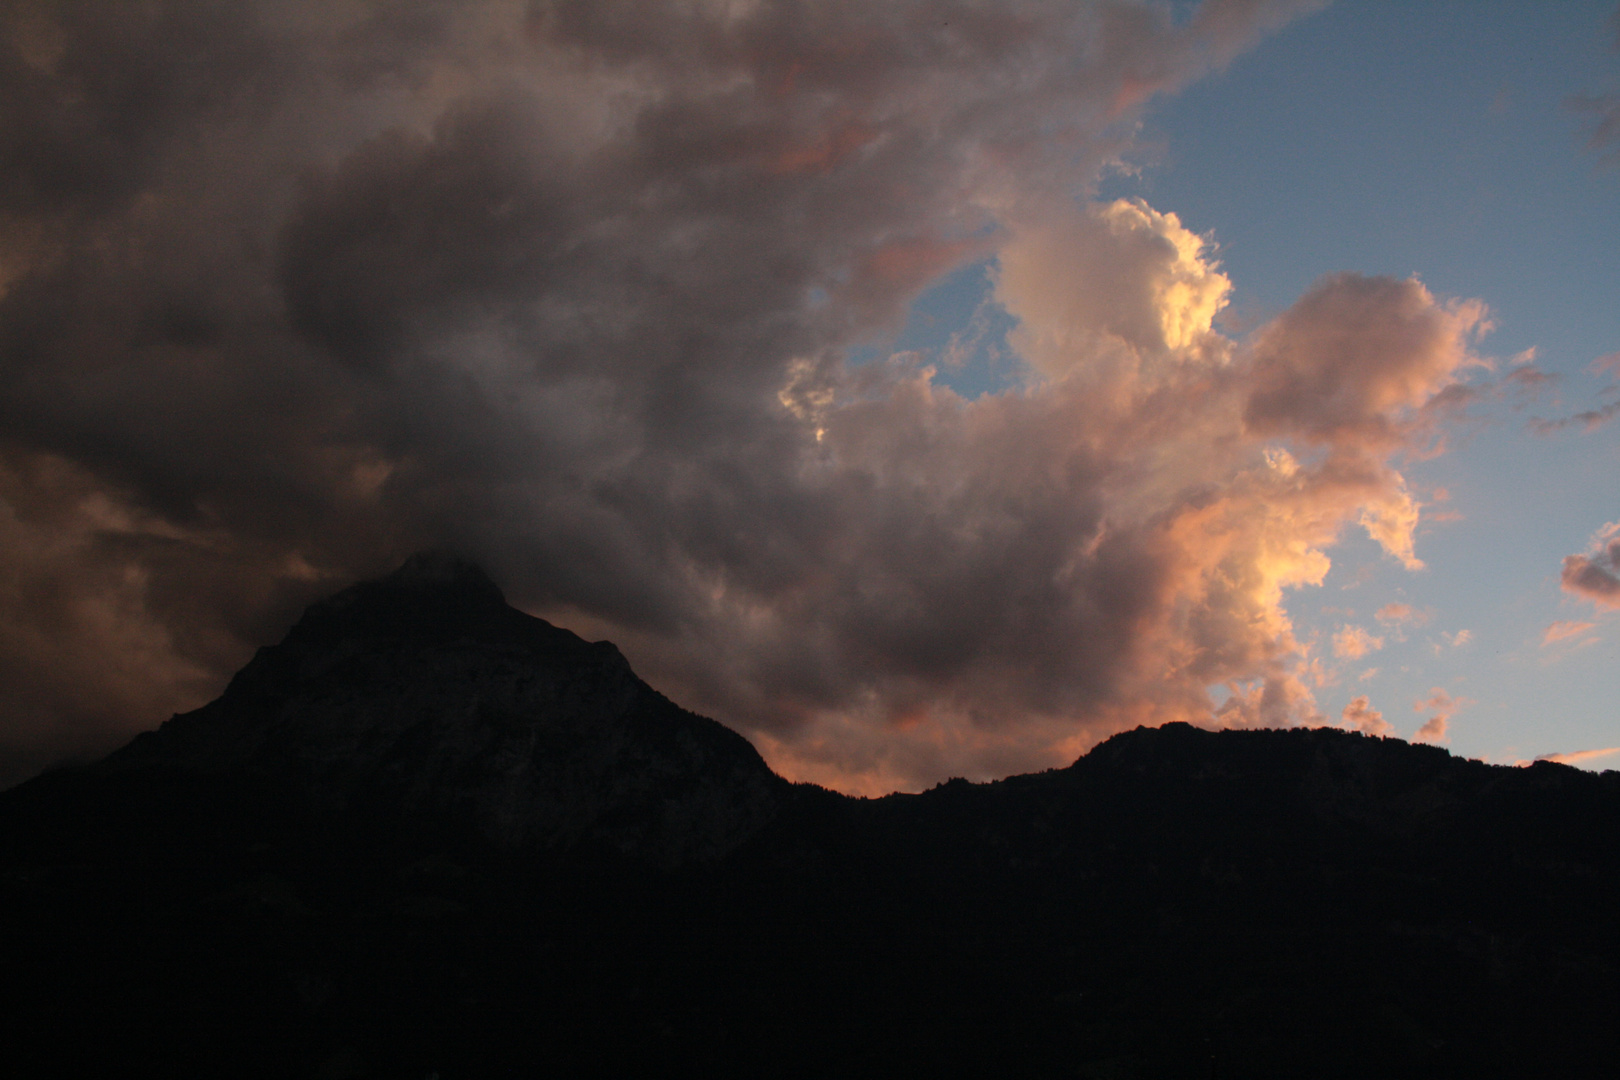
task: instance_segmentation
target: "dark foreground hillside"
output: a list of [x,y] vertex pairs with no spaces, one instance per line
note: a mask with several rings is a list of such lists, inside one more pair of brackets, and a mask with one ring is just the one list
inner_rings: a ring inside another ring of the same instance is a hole
[[619,654],[511,610],[479,572],[447,559],[418,558],[393,577],[351,589],[312,609],[282,644],[262,651],[220,699],[90,768],[50,774],[0,796],[0,1043],[8,1075],[428,1077],[673,1075],[758,1076],[1374,1077],[1611,1076],[1620,1059],[1620,774],[1482,766],[1431,748],[1325,730],[1210,733],[1182,725],[1120,734],[1065,770],[864,802],[780,781],[738,736],[676,707],[637,680]]

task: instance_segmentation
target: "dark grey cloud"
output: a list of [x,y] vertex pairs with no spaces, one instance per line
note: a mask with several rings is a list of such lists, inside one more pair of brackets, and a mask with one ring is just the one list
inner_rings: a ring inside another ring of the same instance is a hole
[[[1321,579],[1325,547],[1352,521],[1409,564],[1418,506],[1387,461],[1459,387],[1482,308],[1436,301],[1417,282],[1332,277],[1249,343],[1225,339],[1210,326],[1230,287],[1196,236],[1145,204],[1084,202],[1101,167],[1127,146],[1140,104],[1220,65],[1310,3],[1208,1],[1179,23],[1160,7],[1128,2],[409,3],[17,3],[7,15],[0,64],[0,153],[20,164],[0,184],[0,542],[7,554],[0,603],[0,766],[12,780],[62,754],[90,753],[205,697],[307,600],[431,545],[481,558],[521,606],[623,645],[646,676],[680,700],[738,726],[794,773],[866,788],[1054,764],[1118,727],[1175,718],[1250,724],[1313,718],[1280,590]],[[993,257],[998,301],[1015,317],[1024,379],[1008,392],[964,402],[907,357],[851,368],[845,352],[896,327],[916,294],[951,268]],[[1217,719],[1207,688],[1225,683],[1232,697]]]

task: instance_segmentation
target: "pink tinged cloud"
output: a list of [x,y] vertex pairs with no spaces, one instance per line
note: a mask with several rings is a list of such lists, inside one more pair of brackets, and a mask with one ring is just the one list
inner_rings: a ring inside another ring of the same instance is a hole
[[1393,726],[1385,720],[1381,712],[1371,707],[1368,695],[1359,695],[1344,707],[1341,720],[1344,725],[1369,736],[1388,736],[1394,731]]
[[1413,710],[1417,712],[1434,712],[1416,733],[1413,740],[1420,742],[1439,742],[1446,739],[1450,717],[1460,709],[1472,703],[1471,699],[1453,697],[1440,687],[1433,687],[1428,698],[1414,703]]
[[1414,737],[1414,741],[1436,743],[1444,740],[1447,736],[1448,716],[1437,715],[1430,718],[1419,728]]
[[1542,755],[1537,757],[1536,761],[1552,761],[1560,764],[1575,765],[1581,765],[1587,762],[1606,757],[1620,753],[1620,746],[1608,748]]
[[1426,624],[1432,616],[1432,611],[1414,609],[1411,605],[1400,602],[1391,602],[1378,609],[1374,617],[1380,622],[1398,626]]
[[1594,536],[1586,553],[1566,556],[1562,564],[1561,585],[1565,591],[1588,601],[1603,609],[1620,609],[1620,522],[1605,524]]
[[1371,634],[1362,627],[1351,625],[1345,625],[1334,635],[1332,645],[1334,655],[1339,658],[1358,659],[1382,648],[1385,640]]
[[1544,647],[1579,636],[1594,628],[1596,624],[1588,621],[1558,621],[1548,626],[1545,631],[1542,642]]

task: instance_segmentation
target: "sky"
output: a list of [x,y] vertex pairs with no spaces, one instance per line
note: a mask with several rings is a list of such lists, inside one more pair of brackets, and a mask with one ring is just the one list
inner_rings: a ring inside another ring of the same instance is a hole
[[865,795],[1065,765],[1113,732],[1183,719],[1209,727],[1328,725],[1435,743],[1472,758],[1619,767],[1620,302],[1620,16],[1613,3],[1094,2],[1064,0],[304,2],[12,2],[0,30],[0,679],[0,785],[99,753],[209,698],[308,603],[430,547],[478,559],[522,609],[620,647],[655,688],[747,735],[782,774]]

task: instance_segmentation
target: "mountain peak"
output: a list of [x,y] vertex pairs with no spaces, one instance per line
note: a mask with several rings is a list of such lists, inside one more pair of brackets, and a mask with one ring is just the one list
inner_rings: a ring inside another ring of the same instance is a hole
[[443,549],[418,552],[387,576],[357,583],[309,607],[290,633],[287,641],[314,642],[337,638],[394,639],[408,637],[449,638],[514,630],[516,624],[536,622],[508,605],[502,592],[479,565]]
[[450,552],[416,554],[388,576],[354,585],[310,607],[279,644],[262,648],[216,701],[144,735],[108,760],[115,769],[159,765],[216,773],[238,770],[272,778],[323,806],[371,804],[379,814],[465,820],[500,845],[560,846],[592,841],[666,862],[717,856],[752,835],[772,817],[786,787],[745,739],[716,722],[681,710],[637,678],[621,653],[610,642],[590,642],[512,607],[481,568]]
[[448,549],[430,549],[414,553],[394,572],[381,579],[379,583],[397,588],[414,589],[454,589],[486,592],[499,590],[481,566]]

